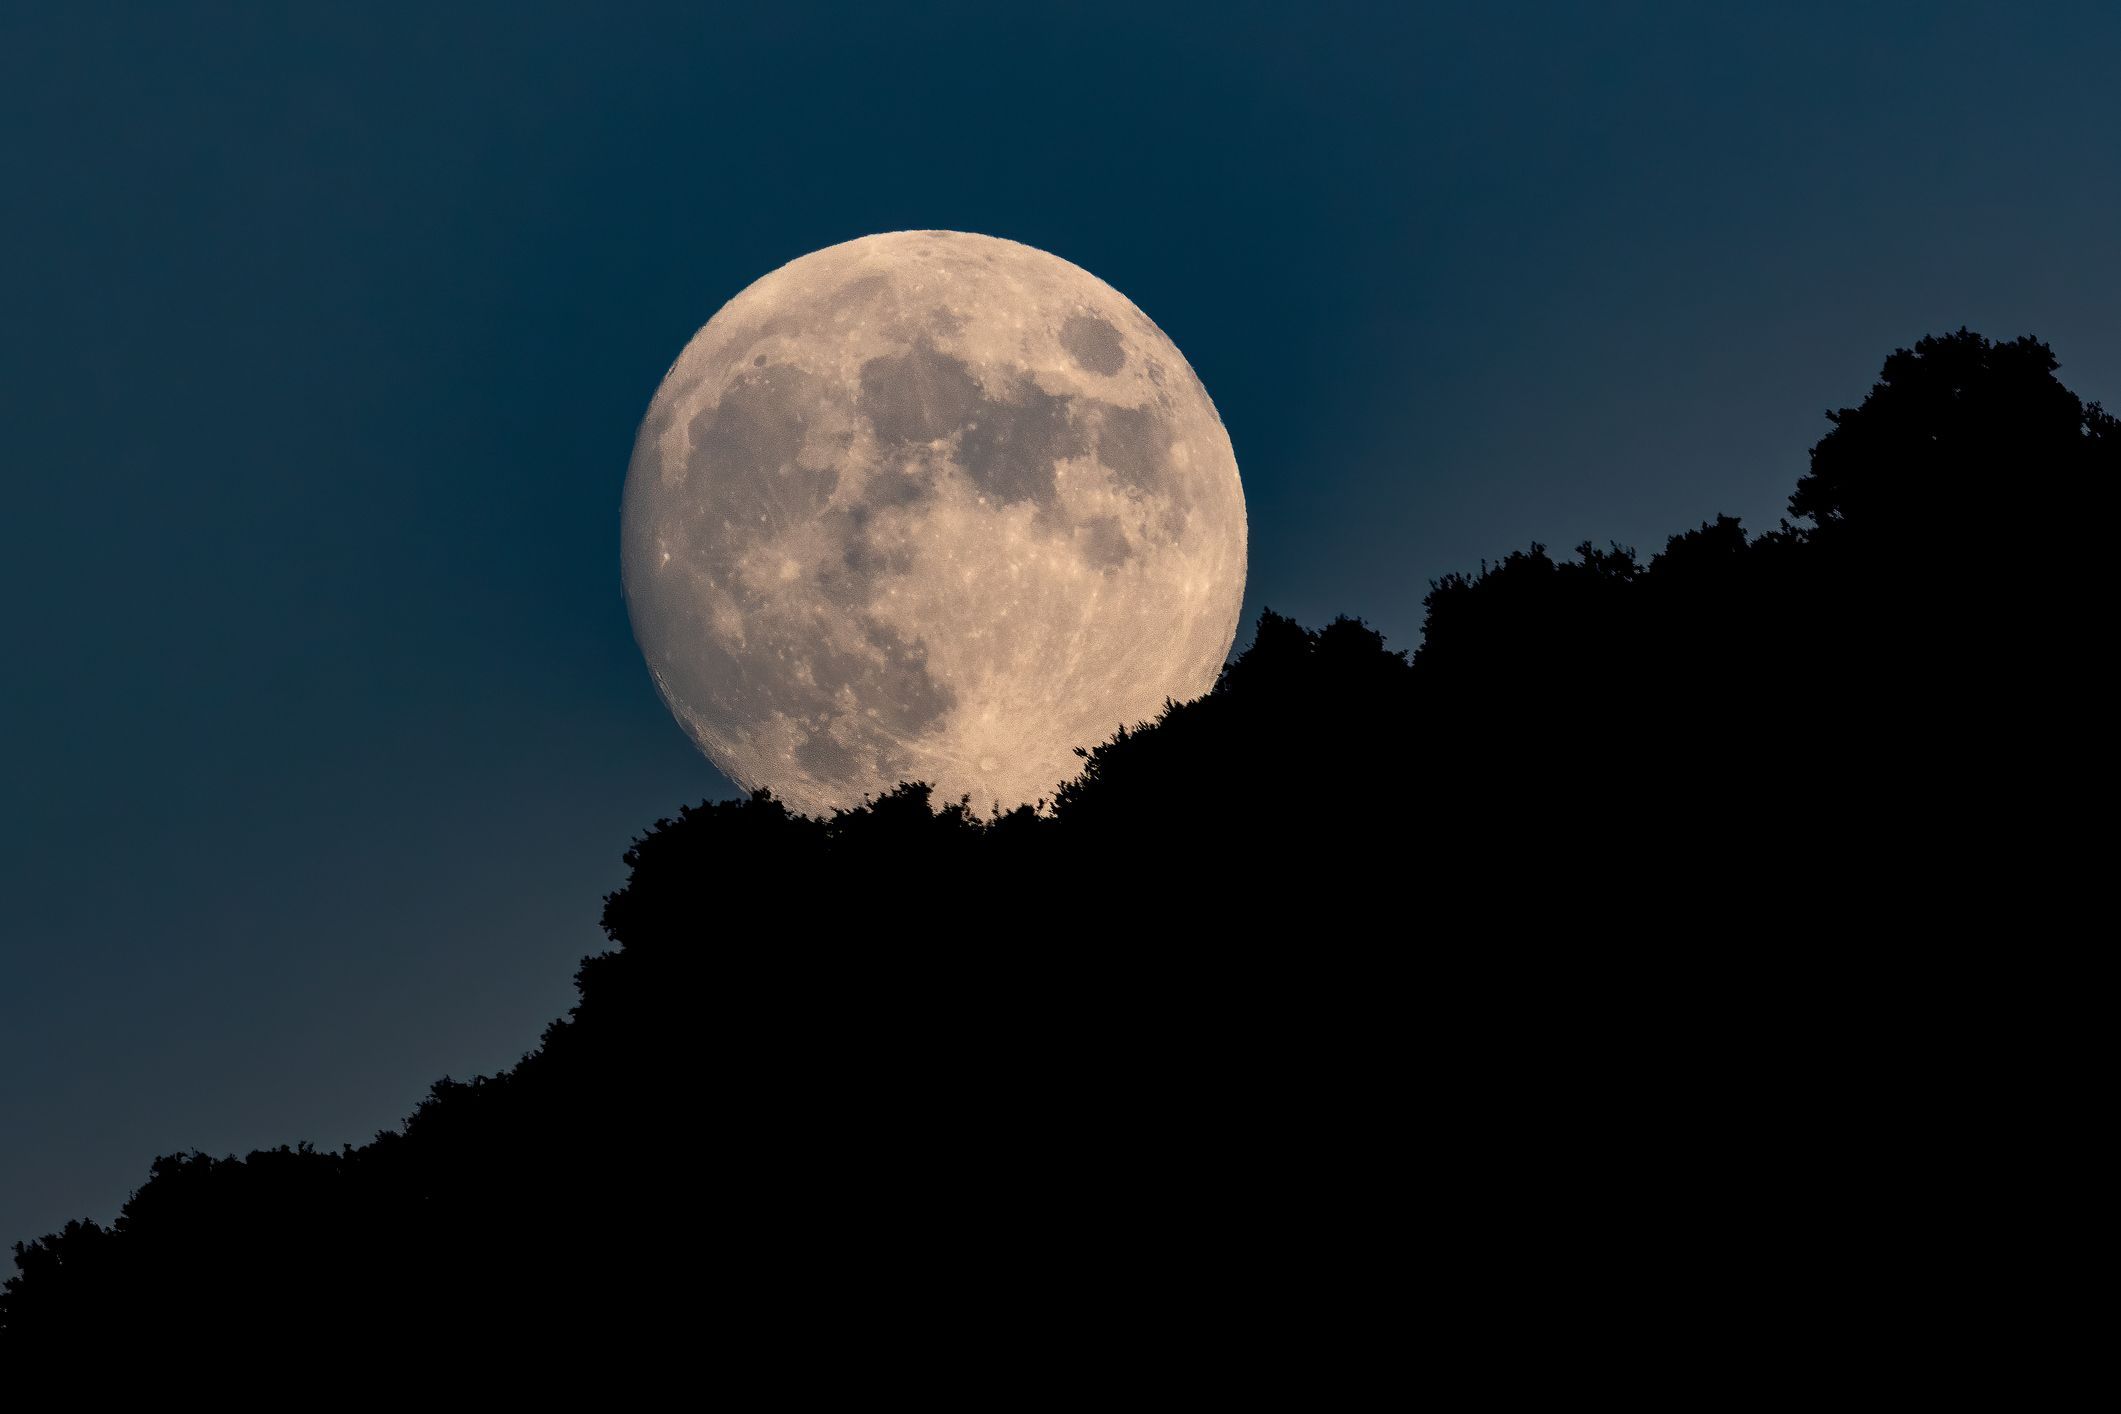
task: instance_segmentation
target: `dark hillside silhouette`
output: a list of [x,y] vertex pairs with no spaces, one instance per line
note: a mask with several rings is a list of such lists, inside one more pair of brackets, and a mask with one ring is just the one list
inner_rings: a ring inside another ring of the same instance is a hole
[[[410,1349],[457,1367],[693,1374],[713,1388],[770,1375],[787,1390],[925,1382],[989,1394],[1109,1387],[1138,1364],[1218,1370],[1262,1395],[1352,1396],[1377,1360],[1414,1348],[1595,1378],[1622,1326],[1699,1361],[1762,1337],[1801,1286],[1807,1321],[1857,1321],[1866,1274],[1924,1270],[1923,1193],[1903,1173],[1934,1115],[1882,1065],[1949,1017],[1924,1004],[1949,942],[2009,893],[2024,839],[2022,763],[2055,743],[2051,690],[2090,655],[2042,669],[2033,657],[2091,592],[2121,454],[2116,421],[2063,388],[2046,346],[1957,333],[1894,354],[1863,404],[1834,414],[1780,526],[1756,537],[1722,516],[1656,550],[1532,547],[1432,585],[1422,645],[1410,658],[1354,618],[1310,630],[1270,611],[1212,693],[1098,744],[1046,810],[991,814],[910,785],[822,821],[763,797],[686,808],[636,840],[602,918],[613,948],[582,962],[576,1008],[504,1074],[436,1085],[402,1129],[355,1149],[163,1158],[111,1227],[85,1222],[21,1247],[0,1308],[0,1346],[18,1362],[122,1351],[191,1363],[232,1339],[333,1367]],[[1930,1090],[1957,1078],[1931,1056]]]

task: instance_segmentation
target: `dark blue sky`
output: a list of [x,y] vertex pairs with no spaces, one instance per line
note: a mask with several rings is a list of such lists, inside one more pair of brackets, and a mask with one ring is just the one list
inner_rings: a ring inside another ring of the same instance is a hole
[[1263,602],[1310,621],[1356,612],[1412,647],[1427,580],[1534,540],[1642,545],[1724,510],[1771,527],[1830,406],[1858,401],[1890,348],[1957,325],[2048,338],[2080,394],[2121,403],[2121,11],[2111,6],[1065,6],[381,6],[0,4],[0,555],[7,653],[0,721],[9,749],[0,850],[0,1242],[115,1210],[156,1152],[363,1139],[403,1117],[431,1079],[508,1065],[563,1008],[629,837],[682,803],[729,790],[666,716],[631,639],[618,588],[618,499],[636,421],[684,340],[744,284],[803,252],[876,230],[938,226],[1003,235],[1059,253],[1126,292],[1184,349],[1225,415],[1251,504],[1249,622]]

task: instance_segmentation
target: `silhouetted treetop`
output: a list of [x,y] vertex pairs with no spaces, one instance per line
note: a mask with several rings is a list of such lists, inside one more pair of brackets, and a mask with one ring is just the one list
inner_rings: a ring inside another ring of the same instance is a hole
[[1789,503],[1791,514],[1827,527],[1850,527],[1927,536],[1954,519],[1966,527],[2051,522],[2084,494],[2083,477],[2116,472],[2114,418],[2080,400],[2055,377],[2060,364],[2048,346],[2030,337],[1996,343],[1964,329],[1894,352],[1863,404],[1827,414],[1834,428],[1812,448],[1810,471],[1800,478]]

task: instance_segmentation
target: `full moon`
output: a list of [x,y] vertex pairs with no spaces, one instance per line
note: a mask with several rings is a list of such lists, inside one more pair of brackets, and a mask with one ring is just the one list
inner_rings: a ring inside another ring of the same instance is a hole
[[662,697],[692,739],[732,781],[819,814],[918,779],[982,812],[1045,799],[1080,766],[1073,752],[1211,687],[1235,637],[1246,571],[1246,509],[1231,443],[1206,390],[1171,340],[1128,299],[1078,266],[1024,244],[962,232],[879,234],[817,251],[764,276],[727,303],[690,341],[656,392],[638,433],[623,495],[622,576],[633,628]]

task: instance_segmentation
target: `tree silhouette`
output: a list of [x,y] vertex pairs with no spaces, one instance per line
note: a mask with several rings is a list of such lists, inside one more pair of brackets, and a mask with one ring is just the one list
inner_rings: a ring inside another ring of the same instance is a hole
[[[1427,1339],[1516,1360],[1507,1312],[1560,1288],[1577,1316],[1555,1359],[1595,1359],[1601,1314],[1652,1313],[1668,1341],[1709,1349],[1790,1295],[1783,1269],[1849,1239],[1845,1190],[1804,1180],[1810,1166],[1885,1174],[1871,1087],[1880,1047],[1907,1042],[1910,950],[1992,917],[2023,812],[2016,781],[2062,668],[2037,672],[2032,648],[2089,591],[2121,451],[2115,420],[2061,386],[2048,348],[1958,332],[1895,353],[1861,406],[1833,413],[1780,527],[1754,538],[1727,516],[1673,536],[1645,562],[1630,548],[1527,549],[1431,585],[1421,646],[1410,658],[1356,618],[1312,630],[1270,611],[1212,691],[1094,745],[1045,809],[983,814],[912,783],[820,821],[765,796],[686,808],[636,839],[601,919],[613,948],[582,961],[576,1005],[515,1068],[438,1085],[398,1130],[357,1148],[162,1157],[110,1227],[84,1222],[20,1246],[0,1304],[0,1348],[20,1358],[175,1357],[240,1339],[324,1362],[413,1341],[439,1363],[612,1359],[631,1371],[796,1371],[836,1385],[946,1369],[968,1391],[1110,1379],[1147,1347],[1236,1369],[1262,1350],[1254,1392],[1325,1388],[1331,1341],[1373,1341],[1407,1283],[1447,1295],[1418,1311]],[[1766,1275],[1696,1304],[1708,1243],[1717,1269]]]
[[2086,406],[2055,378],[2058,362],[2049,347],[2029,337],[1996,344],[1964,329],[1894,353],[1862,406],[1827,414],[1834,428],[1812,449],[1810,471],[1800,479],[1790,501],[1791,515],[1813,519],[1822,530],[1852,529],[1885,543],[1931,541],[1974,523],[2042,527],[2087,490],[2086,475],[2112,469],[2114,422],[2095,405]]

